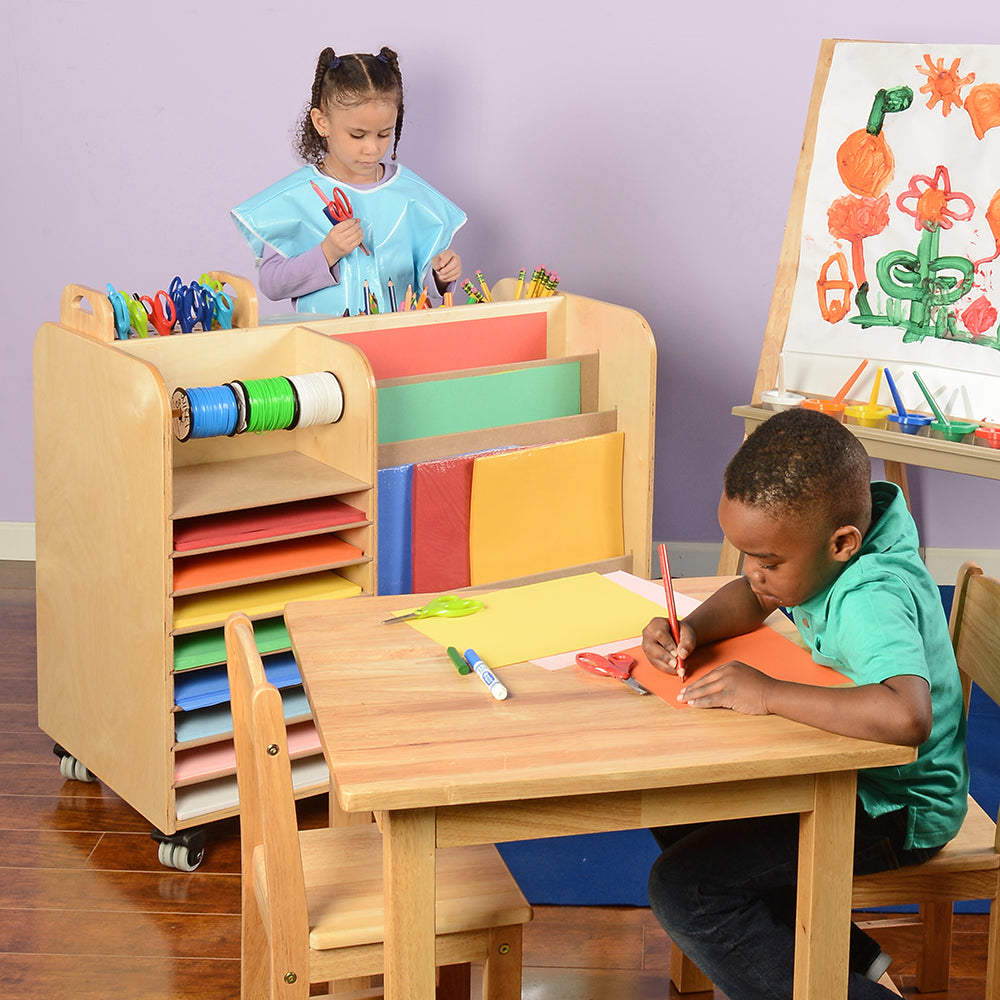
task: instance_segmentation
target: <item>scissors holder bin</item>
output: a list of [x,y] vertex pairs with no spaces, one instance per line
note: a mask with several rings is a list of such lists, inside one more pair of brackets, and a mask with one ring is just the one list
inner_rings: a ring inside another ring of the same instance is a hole
[[[67,777],[97,777],[154,825],[162,862],[185,868],[185,835],[238,812],[222,625],[231,611],[245,611],[254,621],[258,644],[282,691],[298,795],[326,791],[329,778],[282,618],[286,601],[377,593],[382,562],[398,557],[380,523],[380,475],[387,468],[452,456],[616,435],[622,439],[621,478],[609,487],[621,499],[620,552],[615,558],[556,566],[555,573],[625,570],[649,577],[656,349],[647,323],[632,310],[570,295],[512,301],[513,280],[497,282],[494,303],[345,318],[296,317],[297,322],[258,326],[256,294],[247,279],[215,273],[236,290],[235,329],[117,341],[110,305],[102,292],[71,284],[63,294],[59,321],[44,323],[36,336],[34,362],[39,725],[57,744]],[[176,435],[175,390],[326,372],[335,373],[343,393],[343,413],[336,422],[272,431],[186,438]],[[551,419],[530,413],[460,431],[392,435],[389,397],[399,389],[443,397],[465,379],[529,373],[554,366],[577,368],[579,412]],[[505,356],[499,345],[528,337],[532,350]]]

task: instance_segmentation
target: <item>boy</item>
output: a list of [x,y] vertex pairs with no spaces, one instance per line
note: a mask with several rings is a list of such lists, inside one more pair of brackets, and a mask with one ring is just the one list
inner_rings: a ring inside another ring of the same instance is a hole
[[[676,648],[665,618],[653,619],[643,632],[643,650],[656,668],[683,675],[683,660],[696,646],[753,630],[778,607],[788,608],[815,661],[832,666],[855,682],[853,687],[825,688],[774,680],[740,661],[730,662],[685,685],[679,696],[697,708],[723,707],[747,714],[775,714],[843,735],[920,747],[913,764],[859,772],[855,833],[855,873],[867,873],[925,861],[956,834],[965,815],[968,784],[961,685],[937,588],[920,560],[916,528],[897,485],[870,482],[870,460],[857,439],[837,420],[818,412],[799,409],[776,413],[748,438],[727,467],[718,516],[727,539],[745,554],[743,577],[724,586],[682,621]],[[777,816],[653,830],[663,852],[650,872],[649,891],[653,913],[671,937],[731,1000],[792,997],[798,816]],[[850,1000],[893,996],[890,989],[878,984],[890,961],[873,940],[852,925]]]

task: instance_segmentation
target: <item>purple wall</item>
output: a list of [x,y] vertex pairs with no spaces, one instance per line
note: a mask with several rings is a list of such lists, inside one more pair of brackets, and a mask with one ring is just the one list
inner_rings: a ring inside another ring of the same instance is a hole
[[[399,157],[463,206],[471,218],[457,242],[469,274],[479,267],[492,279],[541,264],[560,272],[565,289],[634,307],[649,320],[660,348],[655,538],[715,542],[720,536],[714,513],[722,468],[742,435],[730,407],[750,397],[820,42],[829,37],[1000,43],[1000,27],[985,0],[943,10],[934,0],[914,0],[906,8],[849,0],[833,6],[735,2],[587,5],[565,0],[480,9],[450,0],[430,6],[384,0],[376,15],[304,2],[144,5],[115,0],[79,4],[38,0],[10,5],[0,46],[4,322],[0,328],[0,384],[7,416],[0,434],[0,522],[32,521],[31,342],[40,323],[57,318],[60,292],[67,282],[153,291],[179,272],[187,280],[214,266],[253,275],[252,259],[228,218],[228,208],[295,167],[288,137],[309,90],[316,54],[325,43],[345,52],[390,44],[400,52],[408,108]],[[968,514],[996,506],[997,485],[914,472],[913,483],[926,545],[1000,548],[998,520]],[[287,306],[266,304],[263,312],[286,312]]]

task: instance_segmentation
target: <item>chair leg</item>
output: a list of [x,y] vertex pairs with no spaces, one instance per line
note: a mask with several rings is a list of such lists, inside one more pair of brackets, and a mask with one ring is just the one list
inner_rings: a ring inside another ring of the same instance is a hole
[[470,1000],[471,994],[471,967],[469,963],[465,963],[456,965],[444,966],[438,968],[438,979],[436,991],[436,1000]]
[[991,902],[987,949],[987,966],[985,986],[985,997],[995,997],[1000,995],[1000,898],[994,898]]
[[522,925],[515,925],[491,929],[489,949],[483,968],[483,1000],[520,1000],[522,980]]
[[713,983],[681,949],[675,944],[671,942],[670,978],[677,992],[684,993],[714,991]]
[[923,930],[922,945],[916,962],[916,988],[922,993],[946,991],[949,985],[952,943],[953,903],[949,901],[941,903],[921,903],[919,909]]
[[264,924],[254,892],[244,889],[242,896],[241,937],[241,999],[248,1000],[259,997],[267,997],[270,989],[270,947]]

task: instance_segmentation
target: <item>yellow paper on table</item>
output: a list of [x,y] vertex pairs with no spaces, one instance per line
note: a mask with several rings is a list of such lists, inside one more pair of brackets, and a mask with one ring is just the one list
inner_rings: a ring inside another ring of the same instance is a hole
[[622,483],[623,433],[616,432],[572,441],[478,457],[473,466],[469,535],[471,584],[483,584],[623,556]]
[[662,606],[596,573],[588,573],[479,595],[485,604],[484,609],[466,617],[414,619],[409,625],[443,646],[455,646],[461,653],[472,647],[491,668],[639,635],[651,618],[665,616]]

